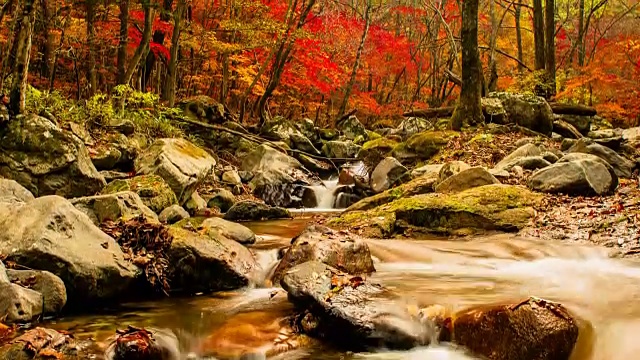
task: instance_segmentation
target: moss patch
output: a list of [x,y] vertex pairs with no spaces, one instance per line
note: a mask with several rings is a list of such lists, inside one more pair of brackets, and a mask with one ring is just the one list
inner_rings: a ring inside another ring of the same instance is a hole
[[152,209],[154,212],[159,213],[167,207],[177,203],[177,197],[166,182],[160,176],[154,175],[141,175],[125,180],[116,180],[108,184],[101,192],[103,194],[111,194],[123,191],[133,191],[139,195],[145,205]]
[[362,147],[362,150],[368,150],[376,148],[386,149],[390,151],[398,144],[396,141],[386,138],[379,137],[379,138],[365,142]]

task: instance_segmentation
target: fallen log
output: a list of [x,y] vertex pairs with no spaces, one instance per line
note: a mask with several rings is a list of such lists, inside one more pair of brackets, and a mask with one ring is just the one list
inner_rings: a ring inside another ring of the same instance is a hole
[[408,117],[417,117],[424,118],[428,119],[433,118],[450,117],[453,113],[455,107],[451,106],[452,107],[447,107],[433,108],[418,110],[410,111],[403,113],[403,116]]
[[551,108],[553,113],[557,114],[572,115],[593,116],[597,115],[597,110],[594,108],[589,106],[578,104],[553,103],[550,103]]
[[576,127],[569,123],[565,121],[561,120],[555,120],[553,123],[553,131],[565,138],[578,139],[583,138],[582,134],[578,131]]

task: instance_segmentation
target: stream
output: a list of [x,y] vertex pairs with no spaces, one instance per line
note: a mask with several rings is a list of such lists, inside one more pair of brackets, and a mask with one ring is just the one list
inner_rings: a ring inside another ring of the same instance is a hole
[[[377,271],[371,278],[393,289],[410,303],[422,306],[438,303],[455,311],[473,305],[515,300],[532,295],[562,303],[578,317],[590,323],[581,325],[579,339],[571,359],[633,359],[640,351],[637,333],[640,329],[640,306],[633,300],[640,297],[640,266],[632,262],[608,258],[606,249],[566,243],[523,239],[513,235],[497,234],[460,239],[368,240]],[[97,314],[68,316],[51,321],[43,326],[72,332],[78,339],[92,338],[99,343],[106,342],[116,329],[130,325],[170,329],[179,337],[181,354],[212,352],[221,359],[232,358],[247,350],[261,348],[281,331],[277,321],[292,313],[292,307],[284,295],[276,296],[277,288],[258,286],[247,290],[184,298],[170,298],[157,301],[129,304]],[[259,236],[256,245],[251,247],[265,270],[265,277],[277,261],[277,252],[305,227],[310,220],[309,213],[303,213],[292,219],[245,224]],[[462,351],[440,345],[406,352],[383,352],[375,354],[346,354],[322,344],[285,353],[275,358],[295,359],[474,359]]]

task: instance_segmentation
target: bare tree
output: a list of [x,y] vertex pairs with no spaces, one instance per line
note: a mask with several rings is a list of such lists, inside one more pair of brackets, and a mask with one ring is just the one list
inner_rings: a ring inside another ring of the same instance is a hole
[[542,0],[533,0],[534,8],[533,22],[534,32],[534,37],[535,59],[535,70],[541,70],[545,69],[545,39],[544,37],[545,33]]
[[171,43],[170,59],[168,69],[167,80],[165,88],[166,89],[163,93],[164,98],[168,101],[169,107],[173,107],[175,104],[176,86],[176,82],[178,59],[179,41],[183,18],[186,7],[186,2],[183,0],[179,0],[174,13],[174,25]]
[[545,15],[546,29],[545,33],[546,41],[546,45],[545,58],[546,62],[545,66],[546,70],[546,82],[547,86],[546,97],[549,98],[555,96],[556,90],[556,80],[555,57],[555,0],[546,0],[545,11]]
[[25,113],[25,99],[27,88],[27,80],[32,40],[33,27],[35,20],[35,7],[34,0],[24,0],[22,8],[22,13],[17,20],[15,31],[14,43],[16,48],[12,74],[12,83],[9,98],[9,112],[14,115]]

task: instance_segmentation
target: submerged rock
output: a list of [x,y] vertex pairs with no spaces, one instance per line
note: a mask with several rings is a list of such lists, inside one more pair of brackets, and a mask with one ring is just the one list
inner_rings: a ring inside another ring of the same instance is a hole
[[122,218],[128,219],[142,215],[149,219],[158,220],[158,216],[149,208],[145,205],[137,194],[131,191],[126,191],[117,193],[72,199],[71,202],[76,208],[86,214],[92,220],[94,224],[98,225],[106,221],[115,221]]
[[160,139],[155,142],[140,155],[136,161],[136,172],[140,174],[151,175],[158,175],[168,184],[178,198],[178,202],[182,205],[188,201],[191,195],[196,189],[213,171],[216,163],[215,159],[204,150],[184,139]]
[[227,212],[224,216],[224,219],[232,221],[255,221],[260,220],[283,219],[291,218],[291,214],[287,209],[279,207],[273,207],[268,205],[247,200],[245,200],[234,204]]
[[287,271],[293,267],[308,261],[318,261],[351,274],[368,274],[375,271],[369,248],[365,242],[346,233],[336,231],[324,226],[312,225],[304,230],[301,234],[292,239],[291,245],[274,271],[272,279],[274,283],[278,284]]
[[370,347],[385,347],[395,349],[408,349],[416,346],[429,344],[432,335],[419,320],[411,316],[406,307],[402,307],[385,298],[385,289],[378,285],[369,282],[358,276],[349,275],[317,261],[310,261],[294,267],[285,274],[281,284],[288,293],[289,299],[299,308],[308,310],[307,315],[302,318],[301,325],[303,330],[313,336],[324,338],[349,349],[360,350]]
[[454,316],[453,329],[453,339],[456,343],[466,347],[473,353],[494,360],[520,360],[524,359],[543,360],[569,359],[578,337],[578,327],[575,320],[561,304],[553,303],[543,299],[533,297],[518,304],[499,305],[478,307],[462,311]]
[[104,353],[107,360],[177,360],[181,359],[179,340],[173,332],[167,329],[145,328],[138,328],[131,326],[125,330],[118,330],[116,336],[112,338]]
[[69,201],[57,196],[45,196],[27,202],[0,206],[0,253],[6,255],[8,260],[33,269],[49,271],[64,280],[70,302],[77,304],[89,304],[93,301],[112,299],[128,288],[136,276],[136,267],[125,261],[122,251],[115,241],[97,228],[85,214],[75,208]]
[[127,191],[131,191],[137,194],[145,205],[157,214],[161,213],[165,208],[178,203],[175,193],[161,177],[156,175],[142,175],[124,180],[116,180],[110,183],[102,190],[102,194],[112,194]]
[[380,162],[375,168],[371,175],[370,184],[371,188],[375,193],[379,193],[388,189],[395,184],[400,181],[407,175],[407,169],[399,161],[392,157],[387,157]]
[[105,186],[105,180],[92,164],[88,151],[82,141],[69,132],[62,130],[49,120],[35,115],[17,116],[0,130],[0,176],[17,181],[36,196],[55,195],[66,197],[75,197],[95,194]]
[[483,167],[474,167],[467,169],[460,172],[447,178],[435,187],[435,192],[448,193],[458,192],[480,186],[495,184],[501,184],[498,180]]

